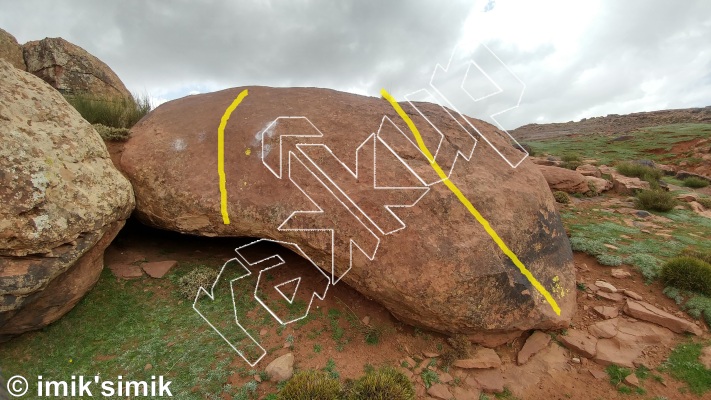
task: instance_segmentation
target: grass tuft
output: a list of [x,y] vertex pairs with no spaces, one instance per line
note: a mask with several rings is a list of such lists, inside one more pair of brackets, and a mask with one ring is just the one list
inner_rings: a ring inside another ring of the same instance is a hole
[[555,191],[554,193],[553,191],[553,196],[556,202],[563,204],[567,204],[570,203],[570,199],[569,195],[565,192],[561,191]]
[[659,170],[652,167],[640,164],[634,163],[623,162],[616,166],[616,170],[621,174],[628,177],[635,177],[648,182],[657,182],[663,177],[663,172]]
[[98,97],[86,94],[74,94],[72,95],[65,95],[66,100],[80,113],[85,120],[92,124],[101,124],[113,128],[130,128],[151,111],[150,101],[148,96],[132,96],[128,98],[116,97],[118,98],[106,98]]
[[676,206],[677,202],[673,194],[672,193],[659,190],[643,190],[639,192],[638,191],[635,203],[638,208],[650,211],[666,212],[671,210]]
[[277,395],[277,400],[330,400],[342,398],[342,387],[340,382],[327,374],[319,371],[308,370],[296,373],[286,384],[282,390]]
[[690,257],[678,257],[670,260],[663,265],[660,275],[661,281],[667,285],[675,287],[680,289],[711,296],[711,264],[705,262],[699,259]]
[[667,361],[662,364],[661,369],[669,373],[671,376],[684,382],[688,385],[691,392],[700,395],[711,389],[711,372],[702,365],[698,360],[703,346],[701,343],[682,343],[675,348],[670,355]]
[[683,181],[684,186],[691,188],[703,188],[709,186],[709,182],[703,179],[696,177],[691,177],[685,178]]
[[345,398],[348,400],[415,400],[415,391],[413,385],[405,375],[391,367],[383,367],[376,370],[371,371],[355,381],[347,391]]

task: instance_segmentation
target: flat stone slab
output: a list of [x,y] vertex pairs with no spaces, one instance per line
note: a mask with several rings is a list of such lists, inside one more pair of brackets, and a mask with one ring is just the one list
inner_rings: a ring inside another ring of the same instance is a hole
[[137,266],[128,264],[115,264],[109,266],[110,271],[111,270],[115,277],[126,280],[137,279],[143,277],[143,272],[141,268]]
[[150,277],[159,279],[166,275],[171,269],[177,265],[177,261],[173,260],[168,261],[164,261],[144,263],[141,267]]

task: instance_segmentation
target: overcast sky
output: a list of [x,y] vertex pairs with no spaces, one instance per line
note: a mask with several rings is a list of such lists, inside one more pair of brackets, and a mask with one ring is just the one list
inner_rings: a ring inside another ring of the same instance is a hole
[[60,36],[82,47],[108,64],[131,90],[164,101],[195,93],[248,85],[323,87],[374,96],[384,87],[399,100],[423,88],[435,93],[429,82],[438,63],[446,67],[456,47],[450,74],[438,75],[433,84],[452,105],[472,116],[488,120],[489,114],[520,104],[518,108],[499,117],[507,130],[529,122],[560,122],[601,115],[711,105],[711,1],[629,0],[542,1],[486,0],[479,1],[369,0],[352,1],[268,0],[133,0],[115,1],[83,0],[0,0],[0,26],[22,42]]

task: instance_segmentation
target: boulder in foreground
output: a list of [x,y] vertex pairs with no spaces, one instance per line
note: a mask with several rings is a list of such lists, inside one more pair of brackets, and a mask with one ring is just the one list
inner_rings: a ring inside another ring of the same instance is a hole
[[[224,129],[226,209],[231,223],[223,223],[218,165],[218,128],[226,110],[245,87],[188,97],[163,104],[132,128],[132,137],[125,145],[119,165],[135,187],[138,217],[145,223],[163,229],[205,236],[249,236],[295,243],[336,282],[341,279],[367,297],[377,300],[404,322],[446,333],[497,334],[566,326],[575,307],[574,270],[570,246],[545,179],[533,164],[525,159],[516,169],[510,167],[491,146],[480,140],[469,162],[460,157],[450,178],[506,244],[563,309],[560,317],[448,188],[441,183],[425,186],[440,179],[414,143],[410,130],[386,100],[323,89],[249,87],[249,93],[231,115]],[[475,143],[471,136],[437,104],[415,103],[445,137],[436,159],[444,171],[450,171],[457,151],[468,155]],[[521,157],[499,130],[480,121],[469,119],[505,156]],[[434,154],[441,136],[410,104],[402,104]],[[386,209],[385,204],[413,206]]]

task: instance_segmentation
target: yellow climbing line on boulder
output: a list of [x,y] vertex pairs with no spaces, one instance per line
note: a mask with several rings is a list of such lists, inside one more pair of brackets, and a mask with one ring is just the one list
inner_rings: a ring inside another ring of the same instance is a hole
[[497,234],[488,222],[462,193],[454,183],[449,180],[446,174],[434,159],[431,153],[426,146],[418,130],[413,122],[391,95],[385,89],[381,89],[381,95],[390,103],[397,113],[405,122],[415,137],[419,148],[425,155],[433,168],[442,180],[445,185],[453,192],[460,201],[469,211],[504,253],[518,267],[519,271],[523,274],[539,293],[541,293],[557,315],[560,315],[561,311],[554,298],[532,274]]
[[221,212],[223,219],[223,223],[226,225],[230,223],[227,207],[227,198],[226,181],[224,165],[224,131],[231,114],[248,94],[248,90],[244,89],[237,97],[226,110],[222,117],[218,130],[218,166],[219,184],[221,204]]

